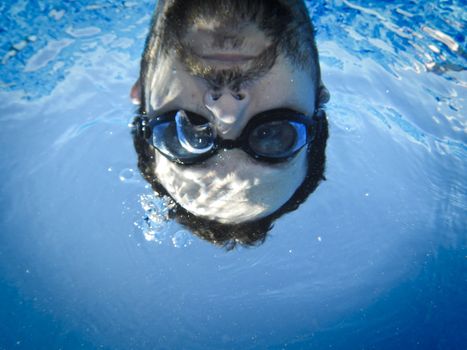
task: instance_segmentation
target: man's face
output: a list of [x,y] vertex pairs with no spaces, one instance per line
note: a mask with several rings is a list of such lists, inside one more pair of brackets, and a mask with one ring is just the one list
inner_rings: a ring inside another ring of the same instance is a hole
[[[160,4],[155,22],[155,30],[161,41],[154,40],[152,46],[146,48],[145,59],[147,64],[146,75],[142,77],[142,85],[145,110],[150,117],[166,112],[182,110],[195,113],[209,121],[219,137],[226,140],[234,140],[238,138],[249,121],[259,113],[284,107],[312,117],[316,107],[316,92],[320,83],[312,30],[303,3],[295,1],[253,1],[247,2],[233,1],[174,1]],[[154,174],[170,195],[183,207],[194,214],[224,223],[236,223],[257,219],[273,213],[287,201],[304,180],[307,170],[306,146],[295,157],[283,163],[271,164],[256,160],[240,149],[223,150],[201,163],[187,166],[174,163],[155,150],[156,166]]]

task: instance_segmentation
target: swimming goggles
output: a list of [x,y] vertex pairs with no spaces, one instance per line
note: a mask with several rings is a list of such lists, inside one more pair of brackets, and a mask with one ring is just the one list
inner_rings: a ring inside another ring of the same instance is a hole
[[239,148],[257,160],[271,163],[284,162],[295,156],[304,146],[309,144],[313,141],[316,130],[316,117],[319,117],[319,113],[312,117],[287,109],[277,109],[258,114],[251,119],[243,130],[241,135],[235,140],[228,140],[218,137],[212,124],[205,118],[195,113],[182,110],[168,112],[152,118],[143,115],[140,120],[143,135],[147,142],[154,147],[168,159],[179,164],[188,165],[198,163],[212,156],[220,149],[228,149]]

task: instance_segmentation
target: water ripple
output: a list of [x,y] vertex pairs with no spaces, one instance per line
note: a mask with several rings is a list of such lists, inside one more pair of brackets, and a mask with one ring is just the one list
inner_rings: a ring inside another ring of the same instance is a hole
[[380,6],[379,2],[371,3],[359,0],[328,1],[308,2],[312,16],[322,38],[338,42],[340,46],[359,57],[372,57],[389,71],[410,69],[419,72],[430,72],[443,75],[446,79],[450,79],[462,86],[466,85],[464,78],[454,73],[466,71],[465,33],[465,5],[460,1],[453,1],[442,6],[436,6],[431,2],[416,2],[396,1]]
[[[79,59],[81,54],[93,52],[105,45],[108,50],[118,53],[130,54],[136,61],[141,53],[150,18],[148,14],[152,12],[154,4],[152,0],[137,1],[138,7],[130,2],[112,1],[97,5],[95,1],[87,0],[76,2],[49,1],[45,2],[15,0],[1,4],[2,16],[0,31],[9,35],[0,35],[0,89],[22,91],[25,98],[37,98],[48,95],[67,75],[72,66],[87,63]],[[116,40],[109,44],[109,33],[114,33]]]

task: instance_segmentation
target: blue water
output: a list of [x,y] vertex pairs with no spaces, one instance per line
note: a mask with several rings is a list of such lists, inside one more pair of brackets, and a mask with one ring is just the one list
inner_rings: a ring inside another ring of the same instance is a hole
[[154,5],[153,1],[48,1],[0,0],[0,333],[0,349],[467,349],[467,222],[466,13],[466,0],[408,1],[319,0],[308,3],[316,29],[324,81],[332,96],[327,108],[330,125],[326,180],[299,209],[278,219],[263,246],[226,251],[198,238],[176,223],[165,219],[156,232],[149,232],[144,218],[161,212],[163,206],[139,174],[128,125],[135,113],[127,94],[138,73],[140,56]]

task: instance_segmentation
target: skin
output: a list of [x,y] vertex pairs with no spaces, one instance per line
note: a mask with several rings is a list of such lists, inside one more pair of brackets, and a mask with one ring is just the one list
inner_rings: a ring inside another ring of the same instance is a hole
[[[215,18],[198,18],[189,24],[178,39],[184,50],[190,53],[189,62],[178,50],[170,50],[158,55],[158,61],[150,75],[143,83],[138,79],[131,91],[132,100],[137,104],[144,103],[147,114],[151,116],[174,110],[187,110],[203,116],[212,123],[218,135],[225,139],[236,139],[249,121],[258,113],[279,108],[288,108],[312,116],[317,105],[316,96],[324,102],[327,98],[327,92],[308,65],[297,64],[284,50],[279,50],[272,65],[250,79],[247,73],[261,55],[273,46],[273,41],[257,24],[246,21],[232,21],[224,23]],[[224,150],[200,164],[184,166],[171,162],[155,150],[156,165],[155,175],[164,188],[180,205],[193,214],[223,223],[238,223],[255,220],[273,213],[289,199],[304,180],[307,169],[306,147],[292,159],[284,163],[268,164],[255,160],[239,149]],[[233,70],[244,76],[240,84],[217,84],[206,74],[197,74],[197,72]],[[312,93],[318,90],[321,94]]]

